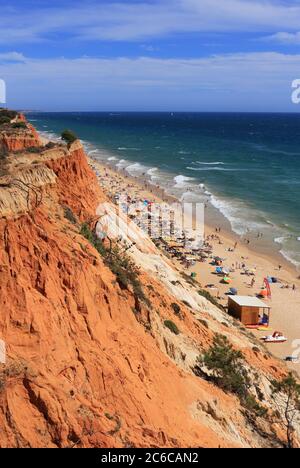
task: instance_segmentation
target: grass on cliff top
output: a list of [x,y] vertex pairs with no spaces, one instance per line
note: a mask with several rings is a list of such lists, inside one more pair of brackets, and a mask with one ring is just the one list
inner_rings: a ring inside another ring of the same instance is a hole
[[[14,111],[11,111],[7,109],[0,108],[0,131],[5,129],[9,129],[13,127],[17,123],[11,124],[11,122],[12,120],[17,117],[18,113]],[[24,122],[20,122],[23,123],[24,125]]]
[[21,121],[22,122],[16,122],[12,124],[11,125],[12,128],[17,129],[25,129],[27,128],[27,124],[26,123]]
[[9,124],[18,114],[16,111],[12,111],[7,109],[1,108],[0,109],[0,125],[7,124]]
[[1,113],[0,116],[0,127],[7,124],[10,124],[11,119],[9,117],[5,116],[1,116]]
[[145,296],[139,277],[139,271],[136,265],[126,253],[127,252],[118,245],[111,244],[109,248],[105,246],[103,242],[99,239],[85,222],[81,227],[80,233],[90,242],[102,257],[106,266],[107,266],[116,277],[116,279],[121,289],[127,289],[132,288],[135,298],[142,301],[150,306],[149,299]]

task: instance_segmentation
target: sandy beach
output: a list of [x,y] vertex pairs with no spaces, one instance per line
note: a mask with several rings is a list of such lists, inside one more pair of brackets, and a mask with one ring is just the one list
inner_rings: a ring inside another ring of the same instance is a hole
[[[230,286],[222,283],[222,279],[215,274],[215,266],[211,265],[210,258],[203,262],[198,261],[190,267],[180,264],[178,260],[173,260],[174,266],[188,274],[196,273],[198,282],[214,296],[226,307],[228,302],[228,296],[229,286],[237,289],[239,295],[256,296],[262,288],[264,279],[269,276],[278,278],[279,282],[271,285],[272,299],[263,299],[271,308],[270,330],[266,331],[252,331],[259,339],[276,331],[281,331],[289,341],[281,344],[277,343],[267,345],[270,351],[280,359],[293,355],[300,357],[300,285],[299,274],[294,267],[278,254],[270,254],[271,249],[264,249],[264,242],[260,239],[252,239],[249,244],[247,239],[242,239],[232,232],[220,217],[207,212],[205,218],[205,236],[212,248],[213,255],[224,259],[224,264],[232,269]],[[100,185],[113,202],[115,194],[125,194],[134,199],[147,200],[158,203],[165,202],[169,204],[177,200],[173,197],[169,196],[161,189],[139,178],[130,177],[124,170],[118,170],[90,158],[89,163],[97,175]],[[245,276],[243,266],[255,270],[255,276]],[[300,363],[289,363],[289,366],[300,374]]]

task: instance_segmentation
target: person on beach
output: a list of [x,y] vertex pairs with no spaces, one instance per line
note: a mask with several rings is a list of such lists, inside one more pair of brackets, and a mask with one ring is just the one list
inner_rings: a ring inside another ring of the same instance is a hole
[[255,278],[252,278],[251,284],[251,288],[253,288],[255,284]]

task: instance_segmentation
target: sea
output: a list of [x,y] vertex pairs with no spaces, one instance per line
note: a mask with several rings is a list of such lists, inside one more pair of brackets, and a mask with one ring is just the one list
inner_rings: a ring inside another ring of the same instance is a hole
[[151,183],[165,189],[167,193],[187,202],[194,201],[204,202],[225,217],[234,232],[242,237],[263,235],[287,260],[300,269],[300,114],[224,113],[152,113],[96,112],[49,113],[31,112],[26,116],[37,129],[50,139],[57,139],[63,130],[70,129],[81,139],[87,152],[91,157],[126,171],[129,175],[146,177]]

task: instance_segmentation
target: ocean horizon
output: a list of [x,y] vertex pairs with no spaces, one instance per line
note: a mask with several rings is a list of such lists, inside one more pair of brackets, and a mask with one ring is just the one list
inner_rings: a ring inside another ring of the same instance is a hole
[[240,236],[255,236],[260,233],[279,250],[285,258],[296,266],[300,268],[300,115],[281,113],[221,113],[111,112],[70,112],[64,113],[28,112],[28,118],[40,132],[49,138],[57,139],[63,130],[68,128],[74,131],[83,142],[88,154],[94,158],[126,171],[131,176],[146,177],[150,182],[163,188],[170,194],[184,201],[200,201],[208,204],[221,213],[230,223],[232,230]]

